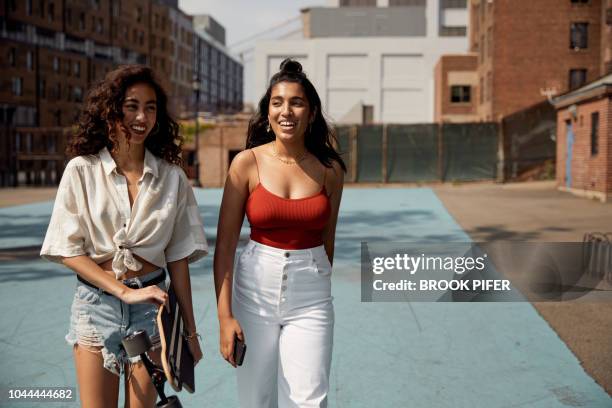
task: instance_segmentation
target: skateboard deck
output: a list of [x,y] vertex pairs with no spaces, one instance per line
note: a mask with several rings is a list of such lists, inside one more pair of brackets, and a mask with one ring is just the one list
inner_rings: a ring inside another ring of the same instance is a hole
[[159,309],[157,315],[157,323],[160,335],[161,345],[161,359],[164,372],[170,384],[175,391],[180,391],[184,388],[191,393],[195,392],[194,361],[187,344],[187,340],[183,337],[184,325],[181,310],[177,301],[176,295],[171,284],[168,293],[168,307],[162,305]]

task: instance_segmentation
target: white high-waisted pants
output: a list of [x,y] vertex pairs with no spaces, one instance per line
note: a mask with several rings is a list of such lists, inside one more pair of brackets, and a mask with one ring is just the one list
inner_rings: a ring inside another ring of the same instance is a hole
[[243,365],[237,368],[238,395],[241,407],[255,408],[292,407],[323,407],[327,406],[333,335],[334,313],[331,294],[331,266],[323,246],[302,250],[284,250],[250,241],[241,254],[235,268],[232,304],[233,314],[240,324],[244,333],[247,349]]

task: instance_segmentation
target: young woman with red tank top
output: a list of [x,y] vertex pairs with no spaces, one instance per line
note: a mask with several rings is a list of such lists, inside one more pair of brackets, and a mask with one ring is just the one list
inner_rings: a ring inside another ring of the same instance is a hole
[[[248,351],[241,366],[237,367],[238,394],[241,407],[322,407],[327,405],[334,321],[330,278],[334,252],[335,232],[342,190],[345,164],[333,146],[333,133],[322,115],[320,98],[298,62],[287,59],[281,63],[280,71],[272,77],[266,93],[259,103],[258,111],[250,123],[245,151],[237,155],[231,164],[226,182],[219,221],[214,267],[220,329],[220,351],[224,358],[236,368],[233,354],[235,338],[245,341]],[[251,226],[250,240],[240,254],[234,268],[234,257],[245,213]]]

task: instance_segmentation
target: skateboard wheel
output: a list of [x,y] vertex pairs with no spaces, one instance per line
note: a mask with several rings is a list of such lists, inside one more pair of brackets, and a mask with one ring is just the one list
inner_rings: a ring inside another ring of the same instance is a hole
[[161,408],[182,408],[182,406],[177,396],[171,396],[167,398],[168,402],[164,404],[160,403],[162,402],[156,404],[156,407]]
[[151,348],[151,343],[146,331],[144,330],[139,330],[123,338],[122,343],[128,357],[135,357],[147,351]]

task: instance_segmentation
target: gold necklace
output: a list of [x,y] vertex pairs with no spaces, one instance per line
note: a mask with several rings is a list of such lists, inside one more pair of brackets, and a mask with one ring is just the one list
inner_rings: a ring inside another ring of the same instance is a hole
[[299,157],[293,160],[290,160],[282,158],[278,155],[278,153],[276,149],[276,144],[277,143],[273,142],[273,153],[274,157],[283,163],[289,165],[294,165],[300,163],[305,157],[307,152],[306,148],[304,151]]

